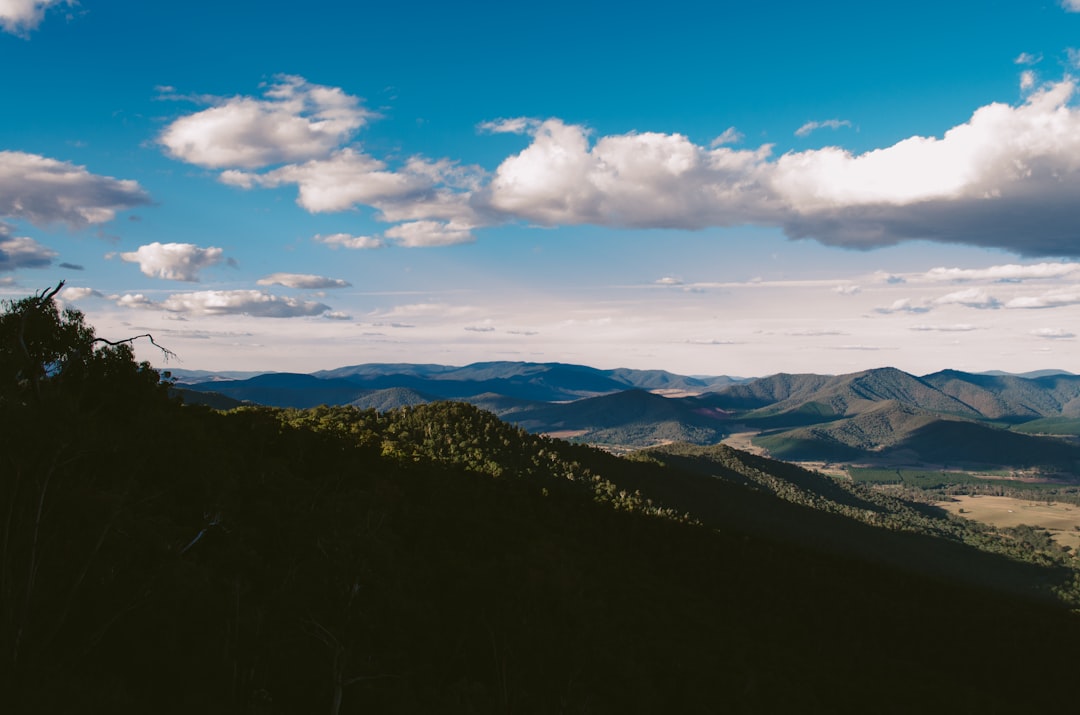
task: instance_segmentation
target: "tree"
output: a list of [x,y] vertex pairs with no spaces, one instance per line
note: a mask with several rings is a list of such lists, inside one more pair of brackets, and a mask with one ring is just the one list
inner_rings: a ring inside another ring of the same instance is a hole
[[[116,391],[121,382],[121,397],[129,397],[132,391],[154,392],[159,382],[159,376],[147,362],[136,363],[131,345],[135,340],[145,338],[161,350],[166,359],[175,356],[172,352],[160,346],[149,333],[115,341],[95,336],[93,329],[86,325],[82,312],[71,308],[60,309],[55,298],[64,285],[62,280],[57,286],[16,301],[3,301],[0,313],[0,406],[41,405],[61,397],[80,403],[92,402]],[[109,390],[101,389],[108,382]]]

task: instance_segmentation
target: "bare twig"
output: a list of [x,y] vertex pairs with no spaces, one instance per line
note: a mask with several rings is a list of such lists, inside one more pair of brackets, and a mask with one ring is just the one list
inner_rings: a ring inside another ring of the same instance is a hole
[[149,333],[146,333],[116,341],[112,341],[105,338],[99,337],[94,338],[93,343],[101,342],[114,347],[124,344],[133,344],[134,341],[141,338],[147,338],[151,344],[162,352],[166,363],[170,358],[179,359],[176,353],[168,349],[156,342],[153,336]]

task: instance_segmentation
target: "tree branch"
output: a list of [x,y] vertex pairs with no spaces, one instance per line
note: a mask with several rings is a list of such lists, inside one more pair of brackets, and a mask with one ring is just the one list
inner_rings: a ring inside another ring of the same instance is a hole
[[166,363],[170,358],[179,359],[176,353],[158,344],[150,333],[146,333],[116,341],[112,341],[101,337],[95,337],[93,343],[101,342],[114,347],[124,344],[133,344],[134,341],[141,338],[147,338],[151,344],[162,352]]

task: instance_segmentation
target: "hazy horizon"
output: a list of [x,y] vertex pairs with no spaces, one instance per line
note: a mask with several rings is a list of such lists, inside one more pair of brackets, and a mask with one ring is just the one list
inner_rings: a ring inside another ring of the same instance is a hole
[[819,6],[785,3],[549,3],[541,7],[460,8],[441,3],[376,8],[322,0],[284,11],[251,2],[163,4],[117,0],[0,0],[0,54],[9,70],[1,81],[12,108],[0,118],[0,298],[18,298],[66,280],[62,301],[83,311],[99,334],[114,339],[148,331],[181,358],[164,365],[149,345],[137,354],[165,369],[307,372],[372,362],[465,364],[506,360],[665,370],[685,375],[842,374],[889,365],[919,376],[944,369],[1022,373],[1046,368],[1076,372],[1080,278],[1080,2],[909,3],[901,9],[845,1]]

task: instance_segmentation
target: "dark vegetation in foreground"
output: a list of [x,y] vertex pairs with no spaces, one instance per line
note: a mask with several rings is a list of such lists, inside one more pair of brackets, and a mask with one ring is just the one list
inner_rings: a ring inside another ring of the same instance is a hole
[[73,311],[61,315],[43,294],[7,306],[0,323],[0,705],[4,712],[260,713],[978,712],[1046,711],[1072,701],[1077,622],[1060,598],[1071,598],[1069,556],[1051,544],[969,524],[931,509],[730,449],[675,446],[622,458],[526,433],[472,406],[447,402],[381,413],[347,407],[300,410],[244,408],[224,413],[171,400],[155,371],[134,361],[129,345],[101,342]]

